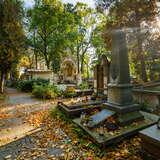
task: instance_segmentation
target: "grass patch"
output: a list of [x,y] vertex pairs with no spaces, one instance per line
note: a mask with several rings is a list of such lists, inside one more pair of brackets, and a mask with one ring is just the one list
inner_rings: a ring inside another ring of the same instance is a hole
[[6,96],[5,94],[0,94],[0,101],[1,101],[5,100]]

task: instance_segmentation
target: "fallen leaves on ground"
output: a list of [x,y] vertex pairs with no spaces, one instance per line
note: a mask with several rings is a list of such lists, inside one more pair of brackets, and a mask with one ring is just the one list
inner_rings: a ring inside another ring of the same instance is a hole
[[[131,160],[141,160],[140,154],[139,154],[141,147],[141,140],[139,137],[135,137],[127,140],[114,147],[113,146],[105,148],[106,149],[101,149],[97,147],[89,140],[88,136],[84,133],[80,131],[77,135],[75,131],[75,125],[69,121],[68,122],[64,120],[63,119],[59,114],[50,115],[50,112],[46,111],[41,111],[33,114],[28,117],[27,118],[28,123],[29,123],[36,126],[41,126],[42,130],[41,131],[37,133],[32,135],[32,138],[36,139],[35,140],[34,144],[36,146],[34,150],[29,148],[23,151],[19,156],[18,160],[24,159],[42,157],[45,157],[45,159],[70,160],[126,160],[124,159]],[[53,154],[49,154],[48,151],[50,147],[54,152],[55,148],[60,150],[62,151],[59,155]],[[81,138],[79,134],[83,134]]]
[[0,120],[3,119],[10,118],[11,116],[11,114],[2,112],[0,112]]

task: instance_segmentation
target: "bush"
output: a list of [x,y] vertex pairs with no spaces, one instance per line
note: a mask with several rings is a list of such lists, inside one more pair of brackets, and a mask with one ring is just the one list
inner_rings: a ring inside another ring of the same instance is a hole
[[52,85],[35,85],[34,84],[32,93],[35,97],[45,99],[52,99],[56,98],[59,94],[59,93],[56,86]]
[[9,87],[13,88],[17,88],[17,87],[19,83],[19,81],[11,80],[7,80],[6,82],[6,86]]
[[5,100],[6,96],[5,94],[0,94],[0,101],[1,101]]
[[38,78],[39,79],[25,80],[19,81],[17,88],[22,91],[27,92],[32,92],[34,84],[35,85],[48,85],[49,84],[49,80],[42,79]]
[[69,87],[65,90],[64,95],[66,97],[75,97],[76,95],[76,91],[74,87]]
[[89,89],[89,86],[87,82],[82,82],[79,86],[80,89],[82,90]]
[[60,84],[56,85],[57,88],[61,94],[62,94],[66,91],[67,87],[65,84]]

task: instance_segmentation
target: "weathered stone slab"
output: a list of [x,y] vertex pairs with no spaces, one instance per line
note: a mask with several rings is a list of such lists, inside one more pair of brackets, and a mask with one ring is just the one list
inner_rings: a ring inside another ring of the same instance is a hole
[[103,107],[100,105],[104,103],[104,101],[90,101],[87,103],[78,103],[74,105],[70,105],[70,106],[63,104],[65,103],[59,102],[58,105],[59,109],[61,110],[69,116],[72,117],[76,117],[80,116],[82,112],[87,112],[92,110],[93,109],[97,109]]
[[149,138],[153,141],[160,147],[160,129],[157,128],[157,125],[154,125],[141,131],[140,132],[141,135],[144,136],[148,137]]
[[144,150],[145,151],[152,155],[157,159],[160,159],[160,152],[159,154],[160,148],[160,129],[157,128],[157,125],[154,125],[150,127],[143,130],[139,132],[140,134],[141,139],[142,137],[142,147]]
[[135,134],[139,131],[148,127],[155,124],[157,122],[158,118],[156,115],[145,112],[141,112],[141,113],[144,117],[144,120],[140,123],[134,126],[130,125],[123,127],[121,127],[117,134],[113,135],[109,133],[109,132],[103,135],[103,136],[99,134],[99,133],[94,130],[82,125],[81,123],[81,119],[79,118],[73,120],[73,122],[74,122],[90,135],[91,139],[96,143],[103,146],[106,145],[115,144],[121,141],[126,138]]
[[79,96],[83,96],[92,95],[94,91],[93,89],[87,89],[83,90],[76,90],[76,94]]
[[154,125],[150,127],[143,130],[139,132],[140,134],[140,136],[142,140],[142,147],[144,151],[148,153],[153,157],[156,159],[160,159],[160,129],[157,128],[157,125]]
[[92,128],[102,123],[108,118],[114,115],[116,112],[110,110],[104,109],[102,110],[89,118],[91,118],[91,120],[88,124],[88,127]]

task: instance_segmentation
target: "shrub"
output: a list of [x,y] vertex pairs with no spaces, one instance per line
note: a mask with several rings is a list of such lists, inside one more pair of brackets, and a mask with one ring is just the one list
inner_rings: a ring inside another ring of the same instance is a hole
[[19,81],[13,80],[9,80],[6,82],[6,86],[9,87],[13,88],[17,88]]
[[39,79],[25,80],[19,81],[17,88],[22,91],[27,92],[32,92],[34,84],[35,85],[45,85],[49,84],[49,80],[42,79],[38,78]]
[[56,85],[58,91],[60,95],[63,95],[65,92],[67,88],[67,86],[63,84],[58,84],[60,85]]
[[56,98],[59,94],[59,93],[56,86],[52,85],[35,85],[34,84],[32,93],[35,97],[45,99],[52,99]]
[[5,100],[6,96],[5,94],[0,94],[0,101],[1,101]]
[[83,90],[90,88],[89,87],[88,83],[86,82],[82,82],[79,86],[80,89]]

